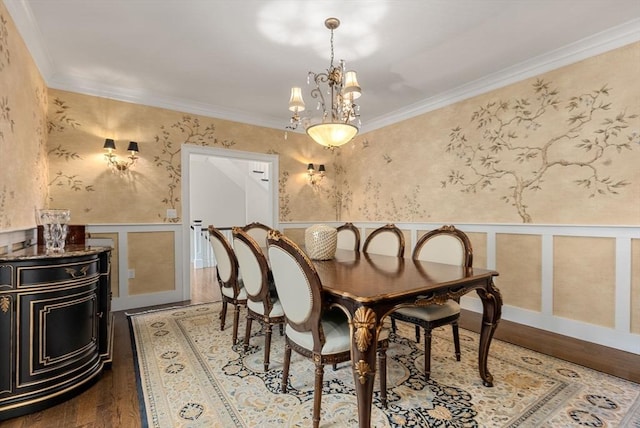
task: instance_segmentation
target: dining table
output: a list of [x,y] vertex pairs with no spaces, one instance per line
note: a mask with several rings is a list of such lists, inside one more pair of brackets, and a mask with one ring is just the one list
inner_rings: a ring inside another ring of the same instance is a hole
[[500,292],[492,280],[499,273],[493,270],[453,265],[390,256],[362,253],[350,250],[338,249],[334,258],[327,260],[312,260],[323,284],[323,298],[327,307],[340,307],[350,319],[352,368],[357,397],[359,427],[370,427],[376,363],[376,349],[377,339],[387,316],[396,309],[405,306],[423,306],[443,303],[450,299],[458,299],[474,289],[482,302],[483,312],[478,353],[478,371],[484,386],[492,387],[494,380],[488,369],[488,354],[492,338],[501,317],[502,301]]

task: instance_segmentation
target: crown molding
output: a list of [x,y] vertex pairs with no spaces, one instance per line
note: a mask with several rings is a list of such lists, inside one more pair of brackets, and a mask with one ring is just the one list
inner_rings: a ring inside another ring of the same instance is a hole
[[626,23],[596,34],[542,55],[530,59],[454,89],[426,99],[403,108],[389,114],[370,119],[366,125],[361,128],[364,133],[397,123],[420,115],[464,100],[571,64],[635,42],[640,41],[640,19],[635,19]]
[[52,57],[41,42],[42,36],[31,9],[25,0],[4,0],[4,4],[12,18],[33,59],[43,78],[47,84],[49,79],[56,68]]
[[[420,101],[385,115],[371,118],[361,127],[361,133],[373,131],[461,101],[585,59],[606,52],[640,40],[640,19],[634,19],[624,24],[614,27],[548,53],[530,59],[454,89]],[[56,74],[56,64],[41,42],[42,37],[32,12],[26,0],[3,0],[29,50],[46,84],[50,88],[108,98],[121,101],[145,105],[264,127],[284,130],[284,123],[281,118],[271,117],[258,117],[239,110],[183,99],[168,97],[160,97],[134,90],[115,87],[108,87],[99,83],[78,79],[68,79]]]

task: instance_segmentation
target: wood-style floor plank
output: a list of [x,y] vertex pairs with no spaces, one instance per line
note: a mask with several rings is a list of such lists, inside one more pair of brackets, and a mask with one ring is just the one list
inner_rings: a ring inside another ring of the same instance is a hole
[[[33,414],[15,418],[0,423],[3,428],[49,428],[53,427],[68,428],[136,428],[141,427],[140,413],[128,322],[125,312],[115,312],[114,317],[114,351],[112,369],[105,372],[96,384],[78,396],[58,405]],[[494,336],[499,339],[636,382],[640,384],[640,356],[600,346],[502,320]],[[192,276],[197,280],[192,286],[193,292],[191,301],[163,306],[173,306],[195,303],[220,301],[219,289],[210,270],[201,270]],[[478,332],[482,315],[464,311],[459,324],[463,328]],[[137,312],[143,309],[129,311]]]

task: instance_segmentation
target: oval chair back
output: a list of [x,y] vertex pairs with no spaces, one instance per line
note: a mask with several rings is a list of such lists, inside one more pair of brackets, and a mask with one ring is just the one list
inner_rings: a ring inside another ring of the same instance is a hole
[[393,224],[387,224],[387,225],[377,228],[368,235],[363,246],[363,253],[386,255],[398,257],[404,257],[405,244],[404,235],[400,229]]
[[473,258],[473,253],[471,244],[467,235],[452,225],[445,225],[438,229],[432,230],[423,235],[417,242],[413,252],[413,259],[470,267],[472,266]]
[[242,227],[242,230],[246,232],[257,242],[259,247],[266,247],[267,243],[266,241],[267,235],[271,228],[268,226],[259,222],[252,222]]
[[337,227],[337,248],[342,249],[346,249],[350,250],[359,251],[360,247],[360,234],[358,228],[353,225],[353,224],[349,222]]
[[312,351],[319,353],[324,345],[324,334],[322,333],[320,321],[322,313],[322,286],[317,271],[308,257],[293,241],[275,230],[268,234],[268,256],[277,292],[283,308],[288,328],[290,327],[299,332],[311,332],[313,337]]
[[222,289],[226,289],[223,294],[236,299],[240,292],[239,277],[239,272],[238,263],[233,249],[225,237],[220,230],[211,225],[208,227],[209,233],[210,243],[212,247],[216,261],[216,269],[218,281]]
[[266,258],[255,239],[242,229],[235,226],[232,230],[234,249],[242,276],[242,281],[248,297],[247,307],[258,313],[269,314],[273,306],[271,301],[269,288],[270,282],[270,270]]
[[239,320],[239,311],[240,307],[246,306],[247,299],[246,292],[240,278],[238,262],[233,249],[221,231],[212,225],[208,226],[210,244],[212,247],[216,261],[216,273],[221,292],[222,304],[220,329],[224,331],[228,304],[234,305],[233,344],[235,345],[237,339],[237,335]]

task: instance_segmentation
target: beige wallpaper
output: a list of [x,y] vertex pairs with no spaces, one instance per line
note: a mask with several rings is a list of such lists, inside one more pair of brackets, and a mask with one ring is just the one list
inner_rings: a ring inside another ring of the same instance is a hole
[[139,295],[154,292],[171,291],[175,289],[175,235],[171,232],[134,232],[127,234],[128,244],[128,266],[134,277],[128,280],[128,295]]
[[36,225],[35,210],[44,206],[47,194],[48,165],[46,153],[46,133],[47,89],[39,72],[3,3],[0,1],[0,231],[24,229]]
[[366,134],[344,151],[347,157],[346,188],[352,198],[343,205],[343,218],[347,220],[522,223],[555,224],[640,224],[640,79],[640,42],[610,52]]
[[[318,218],[332,218],[333,209],[317,197],[317,193],[306,183],[306,165],[310,162],[327,164],[333,154],[298,134],[289,133],[286,141],[284,131],[264,128],[90,96],[50,89],[50,119],[49,148],[51,195],[50,206],[72,209],[73,222],[98,223],[179,222],[181,208],[181,146],[186,143],[212,147],[280,155],[281,220],[300,218],[302,209],[311,206]],[[103,147],[105,138],[113,138],[116,143],[116,155],[123,161],[127,155],[126,148],[130,140],[138,142],[140,153],[135,166],[122,174],[109,168],[105,159]],[[165,218],[167,208],[177,209],[179,216],[176,220]]]
[[[281,155],[281,221],[332,220],[459,223],[468,222],[591,224],[640,224],[640,85],[634,75],[640,71],[640,42],[585,61],[358,137],[351,144],[331,152],[311,143],[307,137],[292,132],[285,141],[285,132],[50,89],[50,116],[49,155],[52,205],[71,208],[82,222],[162,222],[167,208],[180,208],[180,145],[187,143]],[[106,168],[101,149],[105,137],[114,138],[122,155],[129,140],[139,141],[141,153],[137,166],[123,178]],[[307,162],[327,165],[328,175],[317,191],[307,184],[304,171]],[[610,74],[612,61],[621,72]]]
[[559,316],[613,328],[615,323],[615,240],[607,238],[557,237],[554,240],[554,270],[553,274],[554,294],[553,298],[554,314]]
[[537,236],[508,234],[497,234],[496,239],[496,269],[500,274],[495,281],[502,294],[504,304],[510,305],[538,312],[542,309],[541,303],[542,291],[539,286],[542,282],[541,238]]

